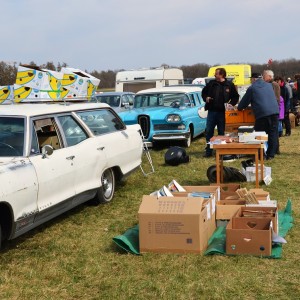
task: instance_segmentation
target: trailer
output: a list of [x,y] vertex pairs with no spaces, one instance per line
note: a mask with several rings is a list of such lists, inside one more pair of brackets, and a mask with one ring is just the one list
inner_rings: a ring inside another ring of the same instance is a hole
[[175,68],[167,68],[161,67],[161,68],[133,70],[123,71],[118,72],[116,76],[115,92],[133,92],[135,93],[141,90],[152,88],[160,88],[166,86],[179,85],[184,83],[183,72],[181,69]]
[[208,73],[208,77],[214,77],[215,70],[218,68],[222,68],[226,69],[227,77],[234,77],[233,83],[237,86],[239,86],[250,85],[251,67],[250,65],[244,64],[235,64],[229,65],[231,64],[227,65],[223,65],[215,66],[210,68]]

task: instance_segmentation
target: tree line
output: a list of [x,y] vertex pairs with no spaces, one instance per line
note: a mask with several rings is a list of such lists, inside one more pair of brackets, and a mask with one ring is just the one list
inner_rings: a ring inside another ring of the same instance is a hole
[[[300,74],[300,60],[289,58],[291,59],[278,60],[274,60],[269,66],[266,64],[262,64],[244,63],[251,65],[252,72],[257,72],[262,73],[264,69],[269,69],[273,70],[274,74],[286,78],[290,77],[290,78],[294,79],[295,74]],[[200,63],[188,66],[186,65],[179,66],[171,66],[174,68],[180,68],[183,72],[184,78],[193,79],[199,77],[203,77],[207,76],[209,68],[216,65],[209,65],[205,63]],[[18,66],[16,63],[7,63],[1,60],[0,65],[0,86],[11,85],[15,83]],[[122,69],[118,70],[96,71],[92,71],[84,70],[86,72],[99,79],[100,79],[100,83],[99,88],[106,88],[113,89],[115,86],[115,81],[117,72],[124,70]],[[66,67],[69,65],[66,63],[60,63],[60,62],[56,65],[52,62],[46,62],[48,63],[38,66],[39,67],[45,69],[56,71],[60,71],[62,67]],[[32,60],[28,65],[37,66]],[[160,65],[166,67],[171,67],[165,64]]]

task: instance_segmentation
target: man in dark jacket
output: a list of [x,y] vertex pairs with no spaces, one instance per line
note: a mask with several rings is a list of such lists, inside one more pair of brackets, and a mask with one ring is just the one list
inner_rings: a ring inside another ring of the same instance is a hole
[[242,110],[246,108],[250,103],[253,110],[255,117],[255,125],[254,127],[255,131],[265,131],[268,135],[268,144],[267,155],[266,160],[273,159],[277,150],[278,144],[278,120],[279,110],[278,103],[273,90],[271,83],[265,82],[262,78],[261,74],[257,73],[252,73],[251,77],[251,81],[252,85],[248,88],[244,96],[240,102],[238,106],[238,110]]
[[[217,68],[215,71],[215,80],[211,80],[202,90],[202,98],[206,103],[204,108],[208,111],[206,129],[206,139],[208,144],[210,140],[213,136],[216,125],[218,130],[218,135],[225,135],[225,103],[229,103],[234,106],[239,100],[239,95],[234,84],[226,79],[226,70],[223,68]],[[206,145],[206,150],[205,157],[209,157],[212,156],[212,150],[209,144]]]

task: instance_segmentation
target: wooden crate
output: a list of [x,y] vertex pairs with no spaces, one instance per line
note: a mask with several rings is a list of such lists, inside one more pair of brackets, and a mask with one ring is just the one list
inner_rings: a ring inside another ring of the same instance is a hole
[[225,124],[225,132],[238,132],[238,127],[243,126],[250,126],[254,125],[254,122],[246,122],[248,123],[242,122],[244,123],[237,123],[229,124]]
[[245,122],[255,122],[255,118],[254,113],[252,109],[245,109],[243,112],[244,123]]
[[244,122],[244,116],[243,111],[232,110],[230,111],[225,111],[225,123],[228,124],[240,123]]

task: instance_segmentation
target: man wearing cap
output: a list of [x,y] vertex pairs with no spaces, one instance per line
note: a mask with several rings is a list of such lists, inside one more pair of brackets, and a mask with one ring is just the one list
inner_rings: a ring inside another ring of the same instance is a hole
[[243,110],[251,104],[255,117],[255,125],[254,127],[255,131],[265,131],[268,135],[268,147],[266,155],[267,155],[266,159],[269,160],[274,158],[277,150],[278,144],[278,121],[279,109],[277,100],[271,84],[266,82],[262,79],[262,75],[258,73],[251,73],[251,86],[247,90],[244,96],[238,105],[238,110]]

